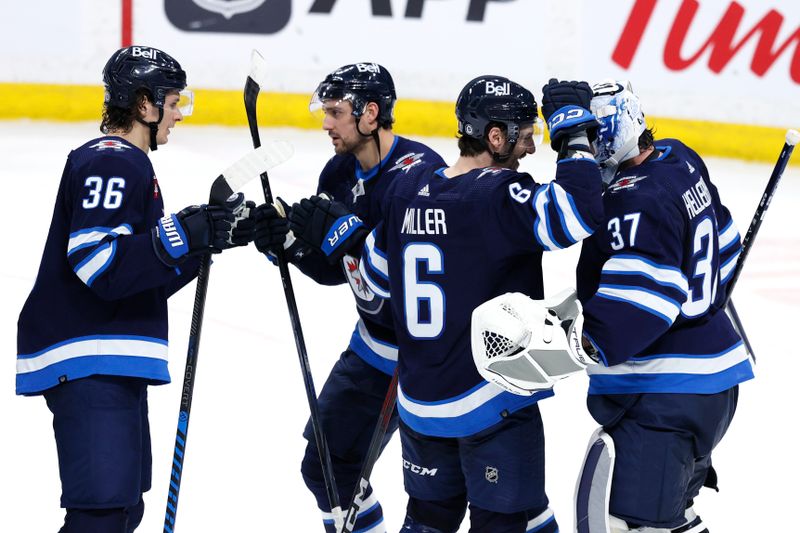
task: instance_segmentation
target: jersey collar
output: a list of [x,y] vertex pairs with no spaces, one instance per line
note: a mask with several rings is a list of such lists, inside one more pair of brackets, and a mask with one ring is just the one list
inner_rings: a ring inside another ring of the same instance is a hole
[[392,155],[399,140],[399,136],[395,136],[392,146],[386,155],[377,166],[376,165],[367,171],[363,171],[357,158],[355,164],[355,175],[358,180],[363,181],[367,181],[377,175],[379,170],[385,167],[387,162]]

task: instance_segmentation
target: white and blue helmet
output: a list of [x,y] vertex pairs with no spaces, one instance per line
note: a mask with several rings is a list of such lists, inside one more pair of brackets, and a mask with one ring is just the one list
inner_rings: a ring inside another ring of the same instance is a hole
[[647,129],[639,99],[632,91],[630,83],[626,81],[606,80],[593,86],[593,97],[591,101],[591,110],[600,123],[597,133],[597,138],[594,142],[595,156],[602,169],[604,181],[608,182],[613,178],[619,164],[638,155],[639,151],[638,142],[640,135]]

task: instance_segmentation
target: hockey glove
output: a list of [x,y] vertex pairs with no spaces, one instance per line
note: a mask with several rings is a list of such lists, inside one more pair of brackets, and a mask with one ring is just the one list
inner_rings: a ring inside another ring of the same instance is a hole
[[[543,88],[542,113],[548,125],[552,148],[557,151],[561,151],[564,140],[574,136],[579,136],[585,133],[588,137],[589,143],[595,139],[599,123],[589,109],[593,93],[591,88],[587,82],[567,81],[560,81],[552,79]],[[588,144],[585,151],[589,151]]]
[[262,204],[255,209],[255,237],[254,241],[257,248],[261,253],[268,253],[282,246],[286,240],[289,229],[289,225],[288,220],[281,215],[273,204]]
[[230,232],[228,238],[228,243],[233,246],[245,246],[254,239],[255,233],[255,203],[252,201],[246,201],[242,193],[236,193],[226,200],[226,204],[231,210],[235,218]]
[[210,205],[189,206],[176,214],[166,215],[160,219],[158,223],[151,232],[154,251],[159,259],[166,265],[171,267],[177,265],[190,256],[206,253],[218,253],[225,249],[232,247],[228,240],[235,218],[229,206],[211,206]]
[[369,232],[359,217],[349,211],[345,205],[339,202],[333,201],[323,195],[310,197],[294,204],[289,215],[289,228],[299,240],[311,247],[320,250],[326,257],[330,264],[338,264],[342,257],[351,250],[359,248],[363,244],[363,240]]

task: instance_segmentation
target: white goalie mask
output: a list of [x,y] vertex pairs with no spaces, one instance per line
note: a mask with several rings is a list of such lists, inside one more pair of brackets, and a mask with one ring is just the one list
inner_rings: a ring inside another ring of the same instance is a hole
[[647,127],[638,97],[633,93],[629,82],[621,81],[607,80],[592,86],[594,95],[591,101],[591,110],[600,123],[594,145],[596,159],[600,165],[603,179],[607,184],[613,179],[619,164],[639,154],[638,139]]

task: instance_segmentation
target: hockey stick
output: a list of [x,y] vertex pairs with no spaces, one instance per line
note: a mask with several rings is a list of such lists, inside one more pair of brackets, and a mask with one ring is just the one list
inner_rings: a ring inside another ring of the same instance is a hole
[[[279,248],[275,253],[289,313],[310,411],[311,424],[320,458],[325,486],[336,529],[340,531],[342,515],[330,452],[321,424],[317,399],[298,311],[287,262],[283,249]],[[254,49],[251,58],[251,70],[244,87],[244,102],[249,127],[254,148],[260,146],[260,138],[257,119],[257,101],[266,72],[265,59]],[[261,183],[266,203],[272,204],[273,200],[267,172],[262,172]]]
[[[171,475],[163,532],[170,533],[174,532],[188,429],[195,379],[195,375],[211,261],[211,254],[206,254],[201,259],[197,277],[197,283],[192,315],[183,385],[182,390]],[[289,159],[294,151],[290,144],[280,141],[274,141],[249,154],[224,171],[212,184],[209,203],[215,205],[221,205],[234,192],[263,172]]]
[[737,282],[761,224],[796,144],[800,141],[800,132],[791,129],[786,132],[785,142],[750,224],[743,240],[742,248],[732,275],[731,279],[728,283],[726,301],[722,308],[727,308],[734,326],[742,338],[746,348],[755,361],[755,355],[731,298],[731,293]]
[[358,481],[351,499],[351,503],[345,516],[342,533],[352,533],[358,514],[363,504],[369,485],[369,480],[374,466],[380,453],[382,443],[391,420],[397,396],[398,368],[396,367],[387,391],[377,423],[370,442],[368,450],[360,471]]
[[743,241],[742,249],[732,276],[728,284],[727,298],[725,304],[729,303],[731,291],[736,284],[743,268],[744,263],[752,247],[753,242],[760,228],[763,219],[793,151],[794,147],[800,140],[800,132],[791,129],[786,132],[784,145],[759,203]]

